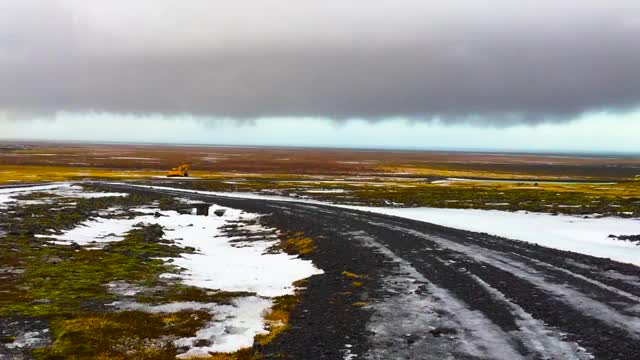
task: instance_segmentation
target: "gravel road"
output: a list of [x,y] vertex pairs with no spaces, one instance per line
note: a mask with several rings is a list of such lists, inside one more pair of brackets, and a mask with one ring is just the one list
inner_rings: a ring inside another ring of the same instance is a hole
[[[233,198],[159,190],[144,189],[241,209],[266,215],[260,220],[266,225],[285,231],[301,231],[315,239],[317,250],[308,256],[326,273],[310,279],[300,305],[291,313],[291,329],[264,350],[268,358],[311,359],[587,359],[640,359],[640,267],[478,233],[469,232],[406,219],[312,204]],[[126,185],[108,185],[112,188],[141,191]]]

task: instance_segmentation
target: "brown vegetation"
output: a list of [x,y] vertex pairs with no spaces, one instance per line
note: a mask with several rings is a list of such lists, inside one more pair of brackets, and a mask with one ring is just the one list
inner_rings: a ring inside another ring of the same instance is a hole
[[184,161],[190,162],[195,170],[194,176],[201,172],[257,174],[312,175],[369,174],[415,176],[459,176],[564,178],[599,179],[632,179],[639,171],[640,159],[622,156],[612,157],[482,153],[326,149],[186,146],[68,144],[48,143],[6,144],[0,147],[0,165],[41,166],[69,166],[80,168],[165,171]]

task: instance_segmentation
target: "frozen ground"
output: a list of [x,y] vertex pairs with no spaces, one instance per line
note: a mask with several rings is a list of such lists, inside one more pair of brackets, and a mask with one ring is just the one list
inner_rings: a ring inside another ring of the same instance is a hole
[[[264,313],[268,311],[272,304],[271,300],[254,296],[248,296],[233,300],[232,305],[222,305],[211,303],[179,302],[154,306],[149,306],[145,304],[131,303],[120,305],[120,310],[136,310],[154,313],[168,313],[186,310],[202,310],[211,312],[215,317],[192,337],[175,340],[176,347],[189,347],[188,351],[179,355],[178,359],[208,358],[211,353],[220,353],[233,352],[253,345],[254,337],[258,334],[266,334],[263,317]],[[199,341],[211,342],[211,345],[197,346]]]
[[[211,216],[181,215],[173,211],[159,211],[163,216],[156,218],[151,214],[134,219],[134,223],[141,222],[162,225],[166,230],[168,239],[175,240],[179,245],[195,247],[199,252],[195,254],[185,254],[180,258],[174,259],[174,264],[186,269],[182,280],[187,284],[198,287],[231,291],[240,291],[253,292],[261,296],[274,297],[293,293],[292,282],[321,273],[311,262],[284,253],[268,254],[267,249],[276,243],[275,230],[264,228],[259,225],[242,226],[237,229],[254,234],[255,238],[231,238],[222,234],[220,228],[232,221],[254,220],[256,215],[214,205],[210,209]],[[212,214],[215,209],[226,209],[225,214],[221,217]],[[149,214],[155,213],[157,209],[148,209]]]
[[[96,248],[108,242],[119,241],[138,223],[161,225],[165,231],[165,238],[174,241],[177,245],[196,248],[198,252],[173,259],[173,264],[185,269],[177,278],[186,285],[222,291],[255,293],[256,295],[236,299],[232,305],[193,303],[175,303],[152,307],[141,304],[113,304],[123,309],[135,309],[153,312],[170,312],[188,309],[204,309],[213,313],[214,319],[197,333],[195,337],[175,340],[178,347],[191,347],[188,352],[181,354],[182,358],[205,356],[211,352],[231,352],[252,346],[254,337],[265,331],[263,315],[272,306],[271,298],[294,293],[293,282],[322,272],[310,262],[284,253],[266,253],[278,240],[275,230],[255,224],[248,225],[244,222],[256,220],[257,215],[230,208],[213,205],[210,209],[210,216],[201,216],[161,210],[152,207],[135,209],[140,215],[130,219],[98,218],[87,221],[75,228],[58,235],[37,235],[44,238],[53,238],[58,245],[75,243]],[[238,224],[236,231],[242,233],[243,237],[232,237],[225,235],[222,227],[231,223]],[[225,209],[224,216],[215,216],[214,210]],[[207,345],[198,345],[200,340],[206,340]],[[176,279],[174,274],[166,275]]]
[[[92,192],[86,191],[80,186],[68,182],[66,183],[55,183],[46,185],[23,187],[0,188],[0,209],[8,203],[19,201],[14,198],[15,196],[25,195],[36,192],[46,192],[60,197],[73,198],[95,198],[119,196],[128,196],[128,193],[104,192]],[[20,200],[23,202],[29,202],[46,203],[48,200]]]
[[586,218],[564,215],[553,216],[549,214],[539,213],[511,212],[495,210],[420,208],[388,208],[366,207],[349,207],[354,209],[395,216],[432,223],[449,227],[477,232],[482,232],[507,238],[520,240],[533,243],[552,248],[595,256],[608,258],[618,261],[640,265],[640,247],[631,242],[615,240],[607,237],[611,234],[620,235],[635,235],[640,234],[640,219],[615,218],[611,217],[599,218]]
[[[471,310],[450,292],[431,283],[409,263],[363,232],[354,232],[354,238],[386,257],[397,266],[396,273],[385,278],[385,286],[393,295],[371,306],[374,313],[368,327],[371,334],[371,341],[374,345],[367,355],[367,359],[389,359],[393,358],[414,359],[420,358],[422,354],[431,353],[434,357],[445,358],[452,353],[463,358],[470,358],[510,360],[522,358],[512,344],[517,341],[536,351],[543,359],[588,360],[594,358],[576,343],[564,340],[564,334],[546,325],[533,317],[476,276],[473,278],[498,300],[507,303],[520,329],[507,333],[497,326],[480,312]],[[444,336],[429,336],[429,332],[438,329],[459,329],[466,328],[465,332],[458,332]],[[400,346],[389,347],[384,345],[391,342],[397,342]],[[396,341],[408,336],[409,333],[413,341]],[[421,287],[426,288],[429,292],[422,291]]]
[[608,238],[609,235],[640,235],[640,219],[632,219],[611,217],[595,218],[586,218],[564,215],[555,216],[550,214],[467,209],[415,208],[394,208],[339,205],[312,200],[298,199],[288,197],[232,192],[209,192],[154,186],[153,189],[162,189],[180,192],[244,198],[320,204],[396,216],[476,232],[483,232],[493,235],[539,244],[543,246],[599,257],[603,257],[622,262],[640,265],[640,247],[632,243]]
[[[614,233],[622,233],[621,219],[588,219],[490,211],[448,213],[442,218],[433,217],[429,211],[441,213],[441,209],[404,209],[349,207],[268,196],[235,194],[252,199],[287,200],[283,201],[255,201],[219,196],[224,195],[167,188],[153,192],[217,204],[258,214],[269,214],[260,223],[283,230],[301,229],[319,239],[318,250],[309,256],[326,271],[325,275],[311,278],[299,304],[291,314],[291,330],[278,337],[267,353],[272,356],[284,352],[297,359],[467,359],[588,359],[593,358],[609,360],[640,358],[639,336],[640,268],[630,265],[505,239],[431,224],[435,222],[464,228],[466,222],[488,223],[497,227],[510,223],[512,234],[524,234],[522,227],[537,235],[549,233],[563,241],[590,237],[571,234],[585,223],[593,223],[594,228],[586,227],[587,235],[602,230],[603,221],[613,221]],[[226,336],[239,335],[234,339],[250,339],[252,321],[261,306],[255,303],[244,310],[236,305],[233,309],[250,316],[242,326],[238,318],[208,326],[193,339],[180,339],[188,344],[203,344],[213,336],[213,345],[222,345]],[[251,247],[270,240],[272,230],[253,225],[244,226],[243,239],[227,239],[232,246]],[[176,303],[169,306],[191,306],[225,314],[216,304],[190,304]],[[344,277],[344,270],[356,274],[358,284]],[[197,281],[186,272],[183,281]],[[167,231],[167,238],[179,237],[173,231]],[[543,223],[530,223],[530,219],[544,219]],[[193,346],[192,354],[206,350]],[[230,209],[229,218],[238,219]],[[114,189],[131,188],[128,184]],[[161,311],[153,306],[147,311]],[[516,222],[520,215],[525,223]],[[565,231],[551,232],[564,227]]]

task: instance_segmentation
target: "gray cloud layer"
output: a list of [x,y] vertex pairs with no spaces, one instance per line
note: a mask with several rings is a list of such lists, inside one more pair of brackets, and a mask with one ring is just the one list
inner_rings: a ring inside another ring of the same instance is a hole
[[438,116],[447,121],[477,121],[507,123],[549,120],[562,121],[588,110],[606,109],[623,111],[640,105],[640,3],[636,0],[547,0],[518,2],[503,0],[469,1],[363,1],[238,0],[230,1],[188,0],[91,1],[87,0],[0,0],[0,109],[15,111],[85,111],[187,113],[236,118],[275,116],[321,116],[339,119],[354,117],[372,119],[399,116],[418,118]]

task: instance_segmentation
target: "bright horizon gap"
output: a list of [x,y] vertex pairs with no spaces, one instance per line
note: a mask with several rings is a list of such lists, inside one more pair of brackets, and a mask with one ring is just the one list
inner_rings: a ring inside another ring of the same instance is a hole
[[315,146],[275,145],[246,145],[230,143],[178,143],[156,142],[128,142],[106,141],[59,140],[10,139],[0,138],[0,145],[4,144],[23,143],[28,144],[30,143],[83,145],[120,145],[143,146],[192,147],[217,148],[243,148],[286,149],[342,150],[351,151],[361,151],[365,152],[374,151],[426,152],[476,153],[501,154],[544,155],[562,155],[603,157],[611,155],[626,156],[640,156],[640,151],[631,151],[627,152],[623,151],[600,151],[592,152],[587,150],[583,151],[577,150],[571,151],[555,150],[539,150],[505,149],[479,148],[411,148],[389,147],[369,147],[327,146],[319,145]]
[[0,140],[11,141],[51,141],[64,142],[183,145],[194,146],[251,146],[398,150],[548,153],[633,154],[640,153],[640,145],[636,138],[640,131],[640,110],[623,113],[602,112],[588,113],[570,121],[544,123],[536,125],[521,124],[502,127],[464,123],[444,124],[437,121],[416,120],[401,118],[385,119],[377,121],[353,120],[341,122],[325,118],[262,118],[249,121],[211,118],[187,115],[88,113],[76,113],[62,112],[51,115],[15,120],[0,117]]

